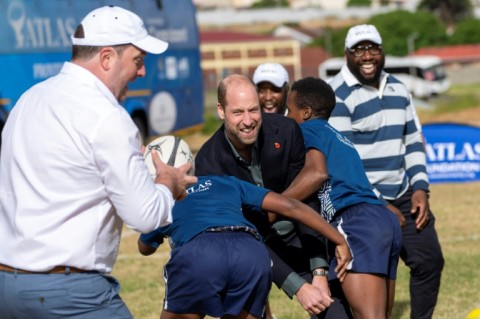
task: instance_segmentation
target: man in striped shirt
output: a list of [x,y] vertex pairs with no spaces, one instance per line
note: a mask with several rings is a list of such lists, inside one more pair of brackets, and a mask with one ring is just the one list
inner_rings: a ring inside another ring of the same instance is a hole
[[359,25],[351,28],[347,34],[344,55],[346,63],[330,83],[336,94],[337,103],[329,120],[330,124],[342,133],[353,142],[362,159],[369,180],[378,196],[392,212],[396,214],[402,227],[403,242],[401,257],[410,269],[411,318],[431,318],[436,304],[444,261],[434,224],[436,220],[429,208],[428,196],[429,192],[429,184],[426,172],[426,158],[420,129],[415,122],[415,113],[410,94],[405,86],[393,76],[384,72],[385,57],[380,34],[373,25]]

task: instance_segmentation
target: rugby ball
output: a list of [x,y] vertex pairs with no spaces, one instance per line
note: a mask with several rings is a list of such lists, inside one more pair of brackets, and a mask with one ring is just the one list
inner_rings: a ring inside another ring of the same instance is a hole
[[[167,135],[156,138],[147,144],[144,155],[144,159],[150,174],[154,179],[156,176],[156,170],[153,163],[151,154],[154,149],[157,151],[162,161],[170,166],[179,167],[187,163],[193,163],[193,155],[188,144],[183,139],[172,135]],[[192,165],[192,169],[187,173],[193,176],[194,170]]]

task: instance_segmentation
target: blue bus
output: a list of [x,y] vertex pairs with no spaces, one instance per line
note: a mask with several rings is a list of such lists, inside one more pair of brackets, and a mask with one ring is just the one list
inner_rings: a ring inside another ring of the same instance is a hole
[[195,130],[202,125],[204,105],[202,75],[200,63],[199,37],[194,6],[191,0],[76,0],[0,0],[0,129],[2,129],[8,114],[22,94],[33,85],[57,73],[65,62],[71,59],[71,36],[85,15],[93,9],[106,5],[116,5],[135,12],[142,18],[150,34],[169,42],[169,49],[161,55],[147,55],[145,62],[147,75],[130,84],[128,96],[123,104],[138,127],[143,138],[153,135],[160,135],[187,130]]

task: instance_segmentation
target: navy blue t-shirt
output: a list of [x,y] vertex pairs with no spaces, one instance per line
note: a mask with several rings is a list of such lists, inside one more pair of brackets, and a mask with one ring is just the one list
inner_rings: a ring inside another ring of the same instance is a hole
[[262,204],[265,197],[269,190],[240,180],[232,176],[200,176],[197,183],[187,189],[187,197],[184,199],[175,203],[172,213],[173,219],[172,223],[147,234],[142,234],[141,239],[145,244],[156,247],[163,242],[163,236],[169,236],[175,247],[183,245],[202,232],[211,227],[226,226],[245,226],[256,229],[254,225],[245,219],[242,210],[242,204],[247,205],[260,213]]
[[362,203],[368,203],[382,205],[382,204],[373,191],[366,175],[364,167],[359,155],[354,146],[348,139],[336,130],[325,120],[316,118],[305,122],[300,125],[304,136],[305,145],[307,149],[315,149],[321,152],[325,156],[329,179],[319,191],[318,195],[321,203],[322,215],[327,221],[331,220],[337,211],[350,206]]

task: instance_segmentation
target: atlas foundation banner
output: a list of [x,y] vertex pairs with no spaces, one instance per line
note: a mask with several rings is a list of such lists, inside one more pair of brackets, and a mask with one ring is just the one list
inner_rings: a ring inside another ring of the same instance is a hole
[[426,153],[427,157],[427,173],[431,183],[465,182],[480,181],[480,128],[473,126],[463,124],[451,123],[434,123],[423,125],[423,132],[425,140]]

